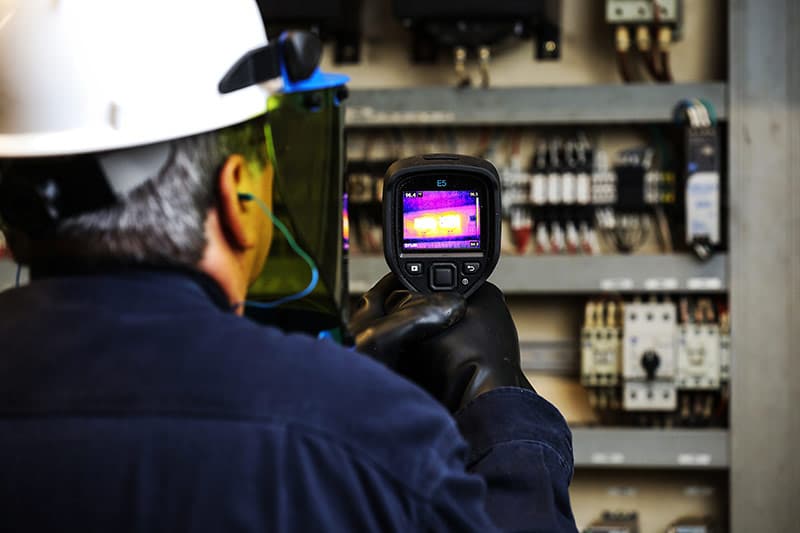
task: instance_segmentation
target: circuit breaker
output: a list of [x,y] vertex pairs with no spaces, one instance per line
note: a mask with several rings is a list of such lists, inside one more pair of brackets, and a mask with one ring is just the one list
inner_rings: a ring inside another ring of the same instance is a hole
[[625,382],[623,392],[623,406],[625,410],[642,411],[672,411],[677,407],[675,338],[676,322],[676,307],[674,303],[631,303],[625,305],[624,314],[623,364],[623,371]]
[[678,388],[682,390],[715,390],[720,388],[720,382],[721,360],[720,355],[721,350],[719,325],[713,324],[685,324],[678,327],[678,359],[677,380]]

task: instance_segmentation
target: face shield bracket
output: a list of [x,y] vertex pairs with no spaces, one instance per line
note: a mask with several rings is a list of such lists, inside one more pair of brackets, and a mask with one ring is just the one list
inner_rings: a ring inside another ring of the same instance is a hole
[[310,32],[297,31],[283,33],[278,41],[250,51],[237,61],[223,77],[219,84],[218,89],[221,94],[226,94],[280,77],[285,75],[292,84],[307,79],[315,72],[319,65],[322,53],[322,45],[320,39]]

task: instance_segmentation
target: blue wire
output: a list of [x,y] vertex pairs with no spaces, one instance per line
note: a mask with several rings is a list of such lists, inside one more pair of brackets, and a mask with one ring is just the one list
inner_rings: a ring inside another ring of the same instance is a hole
[[273,223],[286,238],[290,246],[300,258],[306,262],[311,271],[311,279],[307,287],[301,291],[292,295],[287,296],[271,302],[265,302],[245,301],[245,305],[248,306],[263,309],[272,309],[278,307],[283,304],[302,299],[312,293],[318,284],[319,280],[319,272],[313,260],[297,243],[285,225],[275,216],[271,210],[261,199],[250,194],[239,194],[240,199],[245,200],[253,200],[271,220]]
[[20,283],[22,266],[23,265],[19,264],[17,266],[15,284],[16,288],[20,288]]
[[687,109],[693,105],[691,101],[687,99],[684,99],[680,101],[675,110],[674,117],[674,121],[679,124],[684,122],[685,120],[683,113],[685,113]]

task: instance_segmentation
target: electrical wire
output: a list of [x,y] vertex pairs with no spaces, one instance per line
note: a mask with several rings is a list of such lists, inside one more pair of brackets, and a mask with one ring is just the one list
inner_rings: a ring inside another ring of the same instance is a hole
[[631,41],[629,29],[623,26],[617,26],[615,33],[615,40],[617,60],[620,75],[625,83],[631,82],[632,80],[631,70],[628,57]]
[[636,44],[639,51],[643,57],[646,68],[651,77],[657,81],[661,81],[663,76],[657,61],[657,54],[653,43],[652,28],[645,25],[641,25],[636,28]]
[[655,37],[648,59],[648,67],[652,69],[651,73],[656,80],[662,82],[668,81],[667,77],[672,77],[667,72],[666,66],[669,62],[669,58],[665,57],[663,45],[661,38],[661,13],[657,0],[652,0],[653,19],[654,23],[653,30]]
[[661,80],[666,83],[672,83],[674,79],[671,69],[670,53],[667,49],[660,52],[661,66],[661,73],[662,77]]
[[703,120],[703,127],[710,127],[716,124],[716,115],[715,111],[712,111],[713,106],[702,99],[695,98],[693,101],[696,107],[701,111]]
[[20,287],[21,277],[22,266],[21,264],[17,264],[16,274],[15,279],[15,287],[18,288]]
[[657,56],[655,50],[649,50],[644,54],[645,58],[645,64],[649,73],[654,80],[658,81],[662,81],[663,75],[659,66],[656,59]]
[[286,238],[289,245],[296,254],[308,265],[311,272],[311,278],[309,283],[306,288],[299,292],[270,302],[265,302],[245,301],[246,306],[262,309],[272,309],[287,303],[299,300],[307,296],[312,293],[318,284],[319,280],[319,271],[312,258],[298,244],[286,226],[277,218],[269,207],[259,198],[250,194],[239,194],[240,199],[254,201],[271,220],[272,222]]
[[691,100],[685,99],[680,102],[676,108],[674,118],[675,122],[681,124],[684,120],[684,116],[688,121],[691,128],[698,128],[712,125],[711,114],[704,103],[699,100]]
[[661,244],[662,252],[667,253],[672,253],[673,249],[672,238],[668,220],[663,209],[659,204],[655,209],[656,226],[658,230],[657,235]]
[[625,83],[630,83],[632,79],[631,71],[628,58],[628,54],[624,52],[617,51],[617,60],[619,71],[621,77]]

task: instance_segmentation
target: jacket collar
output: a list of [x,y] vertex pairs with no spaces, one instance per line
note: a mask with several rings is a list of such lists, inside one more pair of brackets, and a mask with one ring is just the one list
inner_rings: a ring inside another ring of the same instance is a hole
[[231,312],[235,309],[218,283],[205,273],[187,268],[116,267],[95,269],[91,272],[79,269],[42,273],[34,272],[30,288],[48,290],[56,297],[90,299],[99,303],[117,303],[130,311],[142,306],[145,310],[180,310],[185,308],[186,304],[215,307],[224,312]]

